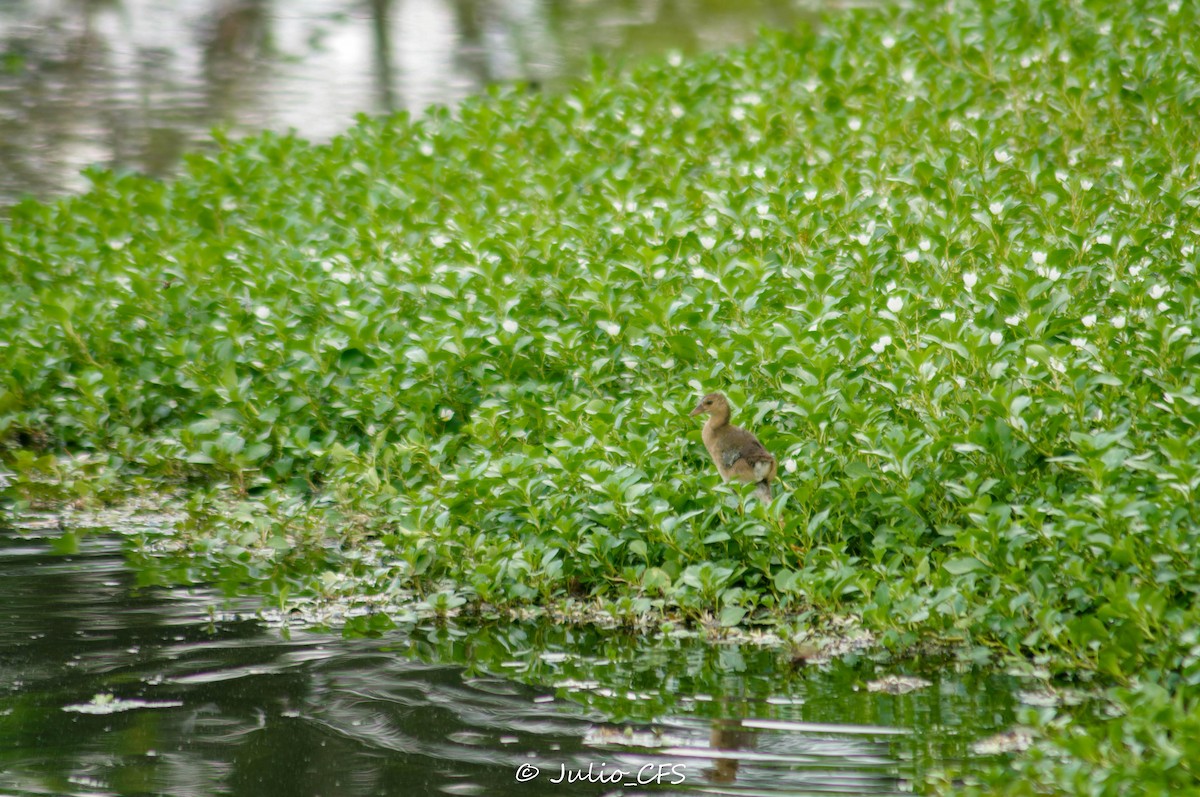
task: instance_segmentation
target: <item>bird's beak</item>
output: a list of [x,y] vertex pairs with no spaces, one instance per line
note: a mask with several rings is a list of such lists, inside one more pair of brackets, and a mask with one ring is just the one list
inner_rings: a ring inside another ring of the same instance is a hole
[[697,405],[691,412],[688,416],[692,417],[696,416],[702,413],[703,405]]

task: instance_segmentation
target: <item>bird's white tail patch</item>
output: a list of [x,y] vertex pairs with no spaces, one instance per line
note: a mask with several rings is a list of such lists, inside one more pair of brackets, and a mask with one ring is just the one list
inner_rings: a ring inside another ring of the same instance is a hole
[[764,479],[770,473],[771,465],[770,461],[759,461],[754,464],[754,476],[756,481]]

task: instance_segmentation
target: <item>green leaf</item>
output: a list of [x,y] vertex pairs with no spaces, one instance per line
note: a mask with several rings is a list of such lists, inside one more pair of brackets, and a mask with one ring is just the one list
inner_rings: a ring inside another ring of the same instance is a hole
[[947,559],[943,564],[943,568],[952,575],[963,575],[972,572],[988,569],[988,567],[985,563],[974,557],[966,556]]
[[731,627],[740,624],[748,612],[745,608],[738,606],[726,606],[721,609],[719,616],[719,623],[721,627]]

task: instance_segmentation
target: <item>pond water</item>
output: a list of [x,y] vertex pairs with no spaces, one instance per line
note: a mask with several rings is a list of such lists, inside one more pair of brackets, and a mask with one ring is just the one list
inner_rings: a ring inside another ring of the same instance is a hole
[[824,0],[407,0],[0,0],[0,209],[24,195],[44,197],[82,189],[88,184],[78,171],[89,166],[134,170],[155,176],[172,174],[184,153],[205,145],[213,125],[226,126],[235,134],[258,130],[295,128],[303,138],[326,139],[352,124],[354,115],[454,103],[494,82],[514,81],[552,88],[585,71],[594,52],[618,58],[720,47],[750,39],[763,26],[789,28],[814,17]]
[[[748,795],[919,793],[928,772],[967,774],[978,764],[971,745],[1014,724],[1019,682],[1010,676],[942,663],[923,666],[859,658],[797,668],[776,649],[544,624],[405,626],[370,639],[292,628],[251,600],[225,597],[229,587],[147,585],[158,576],[130,568],[133,539],[110,533],[65,534],[51,523],[0,532],[0,793],[7,795],[392,795],[727,794]],[[900,696],[868,690],[871,679],[908,672],[922,675],[931,685]]]

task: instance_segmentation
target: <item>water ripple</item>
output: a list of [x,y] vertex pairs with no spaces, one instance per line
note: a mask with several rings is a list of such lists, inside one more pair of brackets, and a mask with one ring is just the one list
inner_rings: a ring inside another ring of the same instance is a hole
[[921,673],[933,686],[901,696],[868,691],[863,685],[888,673],[867,662],[795,671],[771,650],[712,646],[695,639],[646,639],[589,629],[532,626],[406,627],[379,639],[346,639],[332,634],[294,632],[251,620],[253,601],[229,601],[206,587],[142,588],[124,562],[121,542],[105,536],[83,537],[70,553],[55,553],[53,536],[31,530],[0,542],[0,793],[16,795],[354,795],[516,795],[681,793],[706,795],[885,794],[912,792],[937,767],[968,768],[975,755],[971,745],[1009,728],[1016,707],[1015,679],[969,671]]

